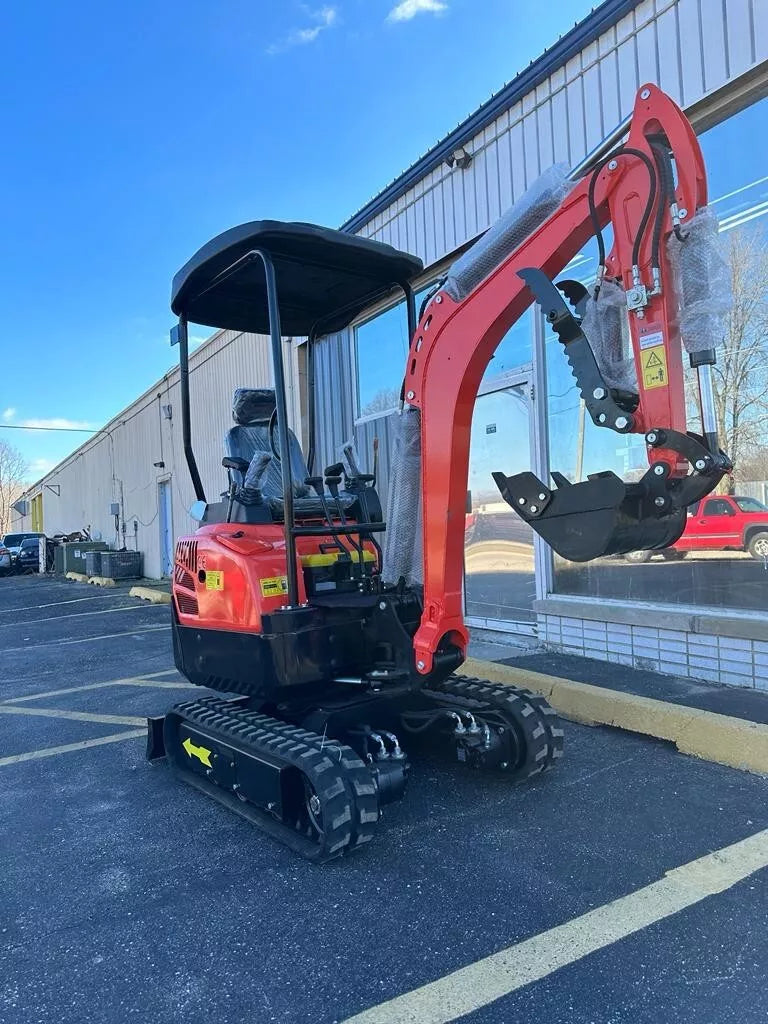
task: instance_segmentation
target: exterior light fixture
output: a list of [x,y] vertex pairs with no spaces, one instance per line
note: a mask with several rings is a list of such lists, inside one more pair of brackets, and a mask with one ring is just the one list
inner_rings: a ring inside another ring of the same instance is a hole
[[445,163],[452,169],[455,167],[463,170],[467,168],[471,162],[472,158],[472,154],[463,146],[459,146],[446,158]]
[[172,405],[168,404],[161,406],[163,417],[168,420],[172,420]]

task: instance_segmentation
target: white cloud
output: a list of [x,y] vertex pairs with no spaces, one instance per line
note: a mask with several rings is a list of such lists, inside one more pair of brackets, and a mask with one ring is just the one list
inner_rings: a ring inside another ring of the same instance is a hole
[[322,32],[335,24],[338,16],[338,8],[327,5],[313,11],[302,4],[302,8],[315,24],[303,28],[294,30],[283,40],[270,45],[266,52],[271,55],[279,54],[296,46],[303,45],[314,42]]
[[35,479],[45,475],[56,465],[56,461],[42,457],[31,461],[28,468],[30,473]]
[[428,13],[439,14],[447,10],[448,6],[445,0],[402,0],[388,13],[387,20],[393,22],[407,21],[422,13]]
[[10,407],[6,408],[2,414],[2,420],[7,422],[13,419],[16,413],[16,408]]
[[76,420],[60,417],[52,418],[30,418],[19,421],[18,426],[35,429],[62,430],[73,430],[94,431],[98,429],[98,426],[87,421]]

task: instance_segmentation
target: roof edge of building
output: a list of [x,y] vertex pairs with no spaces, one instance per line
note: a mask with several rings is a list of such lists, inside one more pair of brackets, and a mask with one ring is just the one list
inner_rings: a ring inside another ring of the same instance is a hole
[[553,72],[563,65],[639,4],[642,0],[605,0],[584,19],[578,23],[499,91],[494,94],[472,114],[341,225],[341,230],[354,233],[399,198],[454,151],[486,127],[506,109],[531,91]]
[[[172,377],[179,374],[179,365],[175,364],[169,368],[164,375],[157,379],[131,402],[112,417],[101,427],[64,457],[43,475],[35,481],[25,484],[21,497],[26,497],[35,491],[41,490],[49,479],[59,474],[71,460],[78,456],[91,445],[99,442],[109,435],[113,428],[122,425],[127,415],[132,413],[136,406],[150,397],[153,401],[159,388]],[[207,348],[225,332],[223,329],[217,329],[207,338],[189,355],[190,371],[194,370],[194,364],[199,358],[200,353]]]

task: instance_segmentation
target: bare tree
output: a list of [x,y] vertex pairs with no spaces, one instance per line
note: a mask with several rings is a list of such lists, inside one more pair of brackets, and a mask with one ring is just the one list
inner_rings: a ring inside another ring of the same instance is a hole
[[6,533],[10,527],[11,517],[11,506],[21,493],[27,469],[27,465],[21,452],[17,449],[5,442],[0,440],[0,534]]
[[385,412],[393,410],[399,405],[400,397],[400,388],[384,388],[376,393],[370,401],[365,406],[361,408],[361,415],[370,415],[379,412]]
[[768,396],[766,392],[768,385],[768,245],[763,231],[733,230],[727,234],[727,250],[733,293],[733,307],[727,319],[722,347],[718,350],[718,362],[714,372],[715,405],[721,444],[734,462],[738,474],[740,465],[768,443]]

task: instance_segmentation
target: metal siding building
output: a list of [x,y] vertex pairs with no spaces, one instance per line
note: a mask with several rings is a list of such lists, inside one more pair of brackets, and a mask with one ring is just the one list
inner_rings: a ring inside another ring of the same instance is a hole
[[[195,498],[184,456],[180,417],[179,369],[173,369],[27,492],[29,507],[27,516],[14,519],[12,530],[32,530],[32,502],[42,500],[43,530],[50,536],[89,527],[113,545],[117,538],[110,507],[113,502],[121,506],[121,520],[126,526],[125,544],[144,552],[144,573],[159,578],[168,564],[164,561],[160,490],[165,484],[170,495],[173,537],[190,531],[192,524],[187,511]],[[232,392],[236,386],[269,386],[273,378],[269,338],[223,330],[215,334],[190,355],[190,389],[193,441],[206,494],[216,496],[227,486],[222,464],[224,432],[231,421]],[[294,424],[300,423],[297,387],[288,387],[289,414]],[[289,382],[297,381],[297,347],[286,344],[286,365],[292,366]],[[163,413],[163,406],[171,406],[171,419]]]
[[[685,109],[699,133],[768,94],[768,25],[759,0],[607,0],[342,226],[420,256],[427,268],[423,283],[434,281],[451,258],[478,237],[552,163],[576,164],[631,111],[637,89],[645,82],[657,83]],[[108,513],[109,503],[122,498],[131,545],[133,516],[139,521],[138,547],[146,552],[146,573],[157,576],[162,568],[158,484],[171,482],[174,533],[191,528],[186,509],[193,497],[181,446],[177,371],[173,371],[29,492],[43,495],[43,525],[48,534],[90,524],[110,539],[115,535]],[[528,629],[553,646],[629,664],[642,664],[734,683],[728,670],[729,653],[740,646],[749,664],[741,680],[753,683],[768,652],[765,610],[724,612],[696,605],[659,610],[658,601],[602,600],[588,594],[557,593],[556,568],[546,547],[537,542]],[[315,348],[317,468],[337,460],[340,446],[354,436],[364,469],[370,470],[373,439],[379,439],[379,479],[385,492],[395,411],[361,416],[357,329],[383,311],[369,310],[351,328],[318,341]],[[194,441],[205,486],[215,495],[225,484],[220,466],[221,436],[227,423],[232,389],[239,384],[265,385],[271,380],[268,342],[221,331],[191,356]],[[540,318],[531,316],[530,355],[506,380],[509,389],[538,395],[531,403],[531,463],[542,477],[549,470],[549,432],[546,407],[545,330]],[[289,397],[294,427],[302,423],[304,378],[299,345],[293,345]],[[472,156],[466,169],[446,159],[461,146]],[[504,628],[492,615],[478,615],[475,621]],[[711,652],[707,666],[694,656],[705,646]],[[161,405],[173,405],[174,420],[163,419]],[[162,457],[164,471],[152,467]]]
[[[657,83],[693,117],[695,127],[708,122],[717,106],[733,102],[733,87],[765,92],[768,55],[768,24],[760,15],[759,0],[726,0],[704,4],[699,0],[642,0],[637,4],[609,0],[480,109],[342,227],[418,255],[430,269],[483,233],[553,162],[575,165],[631,111],[637,89],[646,81]],[[339,446],[353,435],[364,453],[373,428],[353,427],[358,405],[354,327],[321,341],[316,350],[318,394],[334,397],[333,407],[318,401],[316,423],[319,462],[336,461]],[[473,158],[467,170],[449,169],[444,158],[460,145],[467,147]],[[582,40],[589,41],[573,53]]]

